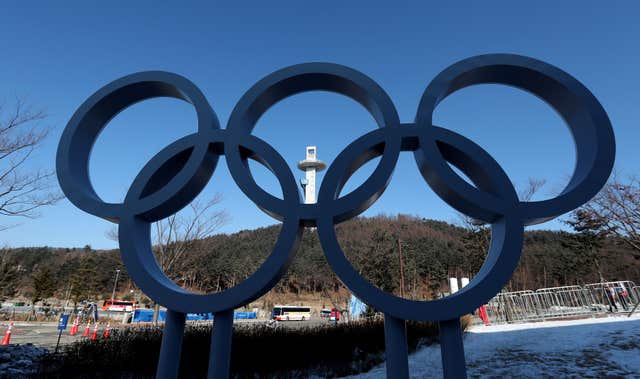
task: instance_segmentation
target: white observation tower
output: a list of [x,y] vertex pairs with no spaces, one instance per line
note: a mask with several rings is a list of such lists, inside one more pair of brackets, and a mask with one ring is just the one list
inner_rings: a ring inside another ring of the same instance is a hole
[[306,158],[298,163],[298,168],[305,172],[305,177],[300,180],[301,186],[304,192],[304,204],[315,204],[316,200],[315,185],[316,173],[326,169],[326,164],[320,160],[316,159],[317,150],[315,146],[306,146]]

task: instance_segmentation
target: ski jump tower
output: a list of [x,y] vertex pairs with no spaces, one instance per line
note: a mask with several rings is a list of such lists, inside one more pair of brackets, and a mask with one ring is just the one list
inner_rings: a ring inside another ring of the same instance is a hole
[[306,158],[298,163],[297,167],[301,170],[305,172],[305,177],[300,179],[300,183],[305,195],[304,202],[306,204],[316,204],[315,180],[316,178],[316,173],[326,169],[326,164],[316,158],[317,152],[316,146],[306,146]]

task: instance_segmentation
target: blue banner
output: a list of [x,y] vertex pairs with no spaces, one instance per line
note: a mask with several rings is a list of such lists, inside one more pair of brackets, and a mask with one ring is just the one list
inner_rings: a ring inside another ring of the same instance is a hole
[[[153,318],[154,311],[151,309],[136,309],[133,313],[132,322],[152,322]],[[207,320],[213,320],[214,317],[212,313],[190,313],[186,315],[186,320],[190,321]],[[234,319],[257,319],[257,313],[255,312],[238,311],[234,313]],[[160,310],[158,317],[158,321],[162,322],[165,321],[166,310]]]
[[349,313],[352,315],[360,315],[365,313],[367,305],[354,295],[352,293],[350,302]]
[[239,311],[234,313],[234,319],[255,319],[258,317],[257,316],[256,312]]

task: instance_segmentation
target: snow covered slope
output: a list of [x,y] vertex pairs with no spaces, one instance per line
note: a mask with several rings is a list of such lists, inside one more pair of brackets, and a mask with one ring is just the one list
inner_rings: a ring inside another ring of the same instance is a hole
[[[508,378],[512,377],[525,378],[640,378],[640,315],[627,318],[627,316],[607,318],[489,326],[476,326],[465,334],[464,341],[469,378]],[[409,365],[412,378],[437,378],[442,376],[439,344],[420,349],[409,357]],[[385,368],[382,364],[367,373],[350,378],[385,378]]]

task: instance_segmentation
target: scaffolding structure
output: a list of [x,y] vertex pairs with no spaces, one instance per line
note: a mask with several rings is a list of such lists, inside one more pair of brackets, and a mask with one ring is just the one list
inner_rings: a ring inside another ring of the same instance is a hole
[[[586,284],[538,289],[534,291],[530,290],[510,292],[502,292],[497,295],[486,304],[486,313],[491,323],[505,323],[528,322],[565,318],[594,317],[608,313],[627,314],[629,315],[637,309],[640,302],[640,288],[630,281],[617,281]],[[478,323],[482,321],[474,316],[474,322]]]

